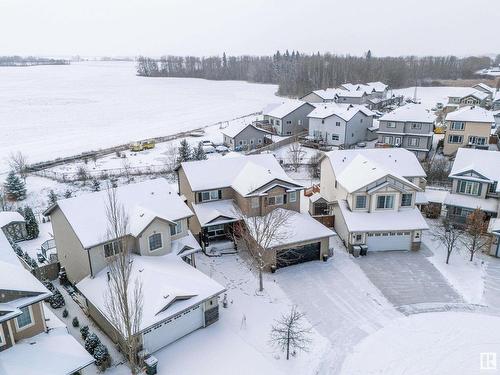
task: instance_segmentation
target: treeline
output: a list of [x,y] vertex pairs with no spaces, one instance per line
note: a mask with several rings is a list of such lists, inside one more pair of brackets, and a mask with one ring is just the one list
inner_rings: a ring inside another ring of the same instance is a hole
[[454,56],[406,57],[374,57],[369,50],[363,57],[328,54],[316,54],[310,55],[287,51],[283,54],[279,51],[272,56],[226,56],[225,52],[222,57],[164,56],[158,60],[140,56],[137,61],[137,74],[141,76],[156,77],[189,77],[216,80],[241,80],[258,83],[271,83],[279,85],[279,94],[286,96],[301,96],[315,89],[333,87],[346,82],[361,82],[382,81],[394,88],[404,87],[439,79],[472,78],[475,71],[490,66],[492,60],[488,57],[473,57],[459,58]]
[[0,66],[23,66],[46,65],[66,65],[71,63],[67,60],[61,59],[56,59],[35,57],[7,56],[0,56]]

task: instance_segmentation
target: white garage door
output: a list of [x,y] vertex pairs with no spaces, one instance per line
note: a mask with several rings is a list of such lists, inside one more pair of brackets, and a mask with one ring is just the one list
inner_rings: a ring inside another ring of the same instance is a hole
[[182,337],[199,328],[203,327],[204,321],[203,308],[199,305],[168,320],[148,330],[143,333],[144,347],[149,353],[153,353],[159,349]]
[[411,250],[411,232],[383,232],[381,233],[368,233],[367,237],[367,241],[368,251],[377,251],[400,250]]

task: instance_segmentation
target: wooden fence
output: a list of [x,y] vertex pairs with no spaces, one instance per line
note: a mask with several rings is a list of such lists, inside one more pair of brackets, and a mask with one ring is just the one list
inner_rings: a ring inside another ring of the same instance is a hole
[[306,133],[308,132],[302,132],[297,134],[278,141],[262,147],[249,151],[246,153],[247,155],[260,154],[264,152],[268,152],[273,151],[282,147],[293,143],[299,141],[300,138],[308,134]]

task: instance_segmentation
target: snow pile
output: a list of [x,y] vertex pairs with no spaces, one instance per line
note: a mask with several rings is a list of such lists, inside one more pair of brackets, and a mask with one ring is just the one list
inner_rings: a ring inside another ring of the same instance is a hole
[[[497,336],[500,329],[500,318],[480,314],[458,313],[447,312],[415,315],[399,319],[362,341],[347,358],[342,369],[342,374],[357,375],[368,375],[373,374],[396,375],[403,374],[407,375],[480,374],[481,353],[500,353],[500,341]],[[484,366],[486,361],[482,360]]]

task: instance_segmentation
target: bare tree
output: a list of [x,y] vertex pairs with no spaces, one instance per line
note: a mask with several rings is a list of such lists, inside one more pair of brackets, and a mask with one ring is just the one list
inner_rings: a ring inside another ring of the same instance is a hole
[[487,235],[487,229],[488,227],[485,213],[477,207],[472,213],[468,215],[464,232],[464,235],[462,239],[462,242],[468,251],[470,255],[470,261],[472,261],[475,253],[480,251],[486,247],[489,243],[489,239]]
[[122,167],[124,174],[127,179],[128,182],[132,181],[131,180],[131,165],[130,161],[126,158],[125,157],[122,161]]
[[447,251],[446,264],[449,264],[449,261],[451,254],[461,239],[463,235],[462,230],[453,225],[448,219],[444,219],[437,227],[434,233],[434,237],[440,242],[444,245]]
[[82,181],[83,185],[87,185],[86,184],[89,178],[89,174],[86,167],[82,165],[80,166],[79,166],[76,173],[77,177],[78,180]]
[[240,213],[243,223],[245,224],[239,234],[246,250],[250,253],[251,257],[255,262],[259,277],[259,291],[263,291],[263,272],[270,264],[269,255],[273,250],[277,246],[290,236],[291,232],[289,226],[289,220],[292,213],[288,210],[282,209],[275,209],[262,216],[258,216],[248,217]]
[[282,315],[282,316],[271,329],[271,341],[273,345],[277,347],[282,351],[286,353],[286,359],[289,360],[290,352],[294,353],[296,349],[304,351],[308,351],[308,347],[311,342],[309,336],[311,333],[311,328],[306,326],[304,320],[304,314],[299,312],[295,306],[293,306],[290,312]]
[[427,181],[430,183],[444,183],[448,181],[448,177],[450,170],[450,164],[448,160],[444,158],[434,158],[434,159],[422,163],[422,166],[427,175]]
[[311,178],[319,178],[320,176],[320,159],[322,154],[320,152],[316,152],[313,156],[311,156],[308,166],[309,166],[309,174]]
[[116,338],[122,342],[130,364],[131,370],[134,375],[138,373],[138,365],[137,352],[141,343],[138,335],[142,318],[143,302],[142,283],[139,278],[133,278],[133,261],[130,253],[128,241],[128,231],[129,219],[122,205],[118,201],[115,188],[109,188],[107,192],[106,213],[108,224],[107,236],[109,240],[113,242],[113,250],[116,255],[112,256],[108,264],[109,279],[108,284],[108,289],[105,294],[105,304],[112,323],[121,337]]
[[10,168],[20,175],[23,179],[26,179],[27,173],[28,168],[27,157],[19,151],[15,152],[10,153],[8,160],[8,165],[9,163]]
[[288,149],[288,154],[289,162],[296,172],[301,165],[305,152],[302,148],[301,144],[297,142],[293,143],[292,143]]

